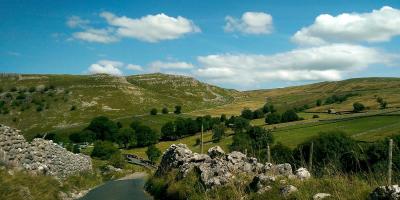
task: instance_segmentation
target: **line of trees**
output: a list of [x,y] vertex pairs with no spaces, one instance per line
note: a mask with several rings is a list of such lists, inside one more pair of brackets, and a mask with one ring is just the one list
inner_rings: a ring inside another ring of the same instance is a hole
[[[181,114],[182,112],[182,106],[178,105],[176,106],[175,107],[174,114]],[[158,113],[158,109],[156,108],[152,108],[150,111],[150,115],[157,115]],[[168,114],[169,112],[168,108],[167,107],[163,107],[165,108],[162,108],[161,113],[164,114]]]

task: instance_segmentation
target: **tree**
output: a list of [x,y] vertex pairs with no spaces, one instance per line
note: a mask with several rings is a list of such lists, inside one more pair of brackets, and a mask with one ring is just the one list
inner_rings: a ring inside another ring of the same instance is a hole
[[150,114],[153,115],[157,115],[158,111],[156,108],[152,108],[154,109],[151,109]]
[[245,118],[246,119],[252,120],[253,118],[253,113],[250,109],[246,108],[247,109],[243,109],[241,113],[241,117]]
[[365,108],[365,107],[362,103],[356,102],[353,104],[353,111],[356,112],[360,112],[364,110]]
[[281,116],[277,113],[271,113],[267,115],[265,119],[265,123],[270,124],[277,124],[281,122]]
[[298,121],[299,119],[298,115],[297,114],[294,110],[289,110],[285,111],[282,115],[281,120],[282,123],[289,122]]
[[111,120],[104,116],[99,116],[101,117],[95,117],[91,122],[87,128],[87,129],[92,131],[95,133],[96,137],[96,139],[100,140],[105,141],[105,140],[114,141],[116,133],[117,133],[118,129],[118,128],[115,122],[111,121]]
[[270,112],[270,107],[268,103],[266,103],[266,105],[265,103],[262,109],[262,110],[265,114]]
[[225,114],[221,114],[220,119],[221,122],[223,122],[227,121],[227,118]]
[[117,141],[118,143],[123,145],[125,147],[123,148],[128,148],[130,144],[132,146],[136,144],[136,140],[135,131],[131,128],[123,128],[119,130],[117,136]]
[[74,143],[72,150],[73,153],[80,153],[80,150],[79,145],[75,144]]
[[193,135],[200,131],[200,127],[196,121],[190,118],[189,118],[185,120],[186,124],[187,134],[192,135]]
[[154,145],[151,145],[147,148],[146,153],[146,154],[149,160],[153,162],[156,162],[161,155],[162,154],[160,150]]
[[259,119],[264,117],[264,111],[263,113],[262,109],[258,109],[254,111],[253,114],[253,119]]
[[185,119],[181,118],[178,118],[175,122],[175,129],[176,127],[175,131],[176,135],[178,138],[182,137],[188,133],[188,130],[186,124]]
[[319,98],[316,102],[316,106],[321,106],[322,104],[322,100],[320,99]]
[[109,159],[113,154],[119,152],[119,149],[113,145],[114,144],[108,141],[99,141],[95,143],[93,150],[91,154],[92,157],[95,157],[100,159],[105,160]]
[[169,112],[168,108],[164,107],[162,110],[163,115],[164,114],[168,114]]
[[279,142],[271,148],[271,154],[272,160],[276,163],[293,163],[294,161],[293,154],[292,150],[288,147]]
[[177,140],[178,138],[175,134],[175,126],[173,122],[168,122],[162,126],[161,131],[161,138],[164,140]]
[[389,104],[385,101],[384,101],[382,97],[378,97],[377,100],[377,101],[380,105],[381,110],[382,109],[386,109],[387,108],[387,104]]
[[247,133],[251,139],[252,149],[253,147],[253,153],[257,152],[259,157],[262,149],[266,148],[268,144],[272,144],[274,140],[272,133],[263,128],[259,126],[252,126],[247,132]]
[[225,128],[224,124],[220,123],[222,124],[214,125],[212,132],[213,134],[212,138],[214,143],[215,142],[219,142],[225,135]]
[[246,130],[250,125],[250,124],[249,120],[246,119],[242,117],[236,117],[234,118],[234,122],[233,126],[235,127],[233,127],[235,134],[240,132],[244,132],[244,130]]
[[32,93],[36,91],[36,87],[33,86],[29,88],[29,92]]
[[179,105],[177,105],[176,107],[175,105],[175,109],[174,113],[177,114],[181,114],[181,109],[183,108]]
[[90,130],[86,129],[85,129],[79,132],[73,133],[69,136],[69,138],[70,140],[75,143],[79,143],[88,142],[90,143],[96,140],[96,136],[95,133]]
[[157,143],[159,139],[159,134],[150,128],[150,127],[142,125],[139,125],[135,130],[137,141],[137,146],[141,147],[146,146]]

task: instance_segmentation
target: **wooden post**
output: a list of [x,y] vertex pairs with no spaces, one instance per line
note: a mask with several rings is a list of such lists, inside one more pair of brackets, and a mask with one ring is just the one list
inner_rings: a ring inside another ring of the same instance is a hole
[[313,142],[311,142],[309,156],[309,161],[308,166],[310,173],[312,170],[312,166],[313,162],[312,164],[313,160],[313,145],[314,147]]
[[203,154],[203,123],[202,121],[201,130],[201,154]]
[[267,162],[270,163],[271,163],[271,157],[270,150],[270,146],[271,145],[267,144]]
[[391,184],[392,176],[392,157],[393,143],[393,139],[390,139],[389,142],[389,150],[388,155],[389,153],[388,157],[389,161],[388,159],[388,186],[392,185]]

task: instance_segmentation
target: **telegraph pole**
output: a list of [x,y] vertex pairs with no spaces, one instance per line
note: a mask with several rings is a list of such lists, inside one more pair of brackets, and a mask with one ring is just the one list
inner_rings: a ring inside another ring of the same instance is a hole
[[203,120],[202,118],[201,131],[201,155],[203,152],[203,133],[204,129],[203,124]]

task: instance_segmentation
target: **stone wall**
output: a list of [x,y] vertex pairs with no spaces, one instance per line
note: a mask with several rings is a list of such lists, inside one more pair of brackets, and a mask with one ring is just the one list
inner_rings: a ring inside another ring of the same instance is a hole
[[66,149],[57,144],[50,141],[38,138],[35,139],[30,143],[25,140],[20,131],[6,126],[0,125],[0,162],[2,162],[13,167],[30,171],[37,174],[38,173],[50,175],[63,178],[81,171],[87,171],[92,169],[91,157],[81,154],[75,154],[66,150]]

